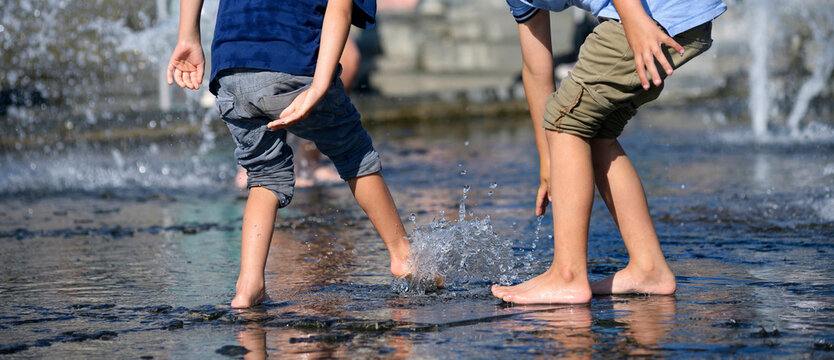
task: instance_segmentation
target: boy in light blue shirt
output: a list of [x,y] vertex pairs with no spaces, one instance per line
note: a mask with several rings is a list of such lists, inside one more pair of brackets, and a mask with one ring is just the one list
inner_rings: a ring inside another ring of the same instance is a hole
[[[523,61],[522,78],[534,126],[540,163],[540,184],[536,204],[536,215],[543,215],[548,202],[553,203],[554,235],[554,258],[550,268],[541,275],[515,286],[492,286],[493,295],[506,301],[523,304],[542,303],[588,303],[593,294],[673,294],[676,289],[675,277],[665,260],[650,217],[644,191],[638,175],[617,139],[626,124],[640,106],[657,98],[663,87],[663,79],[680,66],[708,49],[711,44],[711,21],[726,10],[726,5],[720,0],[506,0],[518,24]],[[590,283],[587,274],[587,242],[595,184],[620,231],[629,254],[629,263],[625,268],[601,281]],[[600,17],[601,23],[585,40],[574,69],[555,91],[550,34],[549,11],[560,11],[575,5]]]

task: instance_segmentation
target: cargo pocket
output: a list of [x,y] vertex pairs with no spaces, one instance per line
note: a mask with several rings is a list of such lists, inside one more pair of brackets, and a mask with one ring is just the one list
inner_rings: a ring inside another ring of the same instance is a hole
[[550,95],[546,102],[544,118],[544,127],[551,130],[558,130],[564,117],[571,113],[579,104],[582,98],[584,91],[583,86],[574,81],[566,78],[558,90]]
[[230,117],[231,112],[234,108],[234,99],[229,97],[224,97],[218,96],[215,100],[216,105],[221,117],[221,118],[225,118]]
[[671,48],[666,48],[671,56],[672,64],[675,69],[679,67],[708,50],[712,44],[711,32],[713,23],[709,22],[686,31],[677,35],[673,39],[684,47],[684,55],[681,56]]

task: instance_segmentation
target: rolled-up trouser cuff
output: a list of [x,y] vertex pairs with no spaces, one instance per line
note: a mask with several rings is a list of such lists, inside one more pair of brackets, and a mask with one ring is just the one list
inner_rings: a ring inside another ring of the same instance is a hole
[[259,171],[247,171],[247,188],[258,187],[262,187],[270,190],[275,194],[279,201],[279,208],[285,207],[290,204],[294,193],[294,172],[291,162],[288,167],[280,168],[264,168]]
[[381,171],[381,162],[380,157],[373,147],[370,137],[366,132],[362,131],[351,141],[351,145],[338,148],[339,151],[344,151],[337,154],[333,153],[333,149],[320,145],[319,149],[330,158],[337,170],[341,178],[346,181],[350,179],[375,173]]

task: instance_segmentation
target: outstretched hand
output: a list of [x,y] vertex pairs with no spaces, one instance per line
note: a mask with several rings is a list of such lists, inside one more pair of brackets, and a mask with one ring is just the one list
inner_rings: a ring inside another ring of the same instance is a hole
[[285,128],[308,117],[311,111],[320,101],[323,97],[325,92],[317,90],[313,87],[311,87],[298,95],[287,108],[285,108],[279,116],[279,118],[268,123],[267,126],[270,130],[277,130]]
[[175,81],[180,87],[197,90],[201,85],[205,67],[205,60],[201,44],[198,42],[179,42],[172,53],[166,72],[168,85],[172,85]]
[[685,49],[667,34],[659,28],[651,18],[643,12],[629,18],[622,18],[627,40],[634,54],[634,60],[636,69],[643,88],[648,90],[650,85],[646,74],[647,70],[655,86],[661,85],[662,81],[655,60],[661,65],[667,75],[673,74],[673,68],[666,59],[665,54],[661,47],[664,44],[674,49],[682,56]]

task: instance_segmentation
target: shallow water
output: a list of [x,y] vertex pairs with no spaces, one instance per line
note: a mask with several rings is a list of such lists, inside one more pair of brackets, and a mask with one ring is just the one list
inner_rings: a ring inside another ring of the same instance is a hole
[[[175,138],[135,144],[74,146],[45,154],[9,150],[0,160],[0,336],[0,354],[10,358],[151,358],[264,357],[505,358],[642,356],[827,358],[834,356],[834,272],[831,263],[834,241],[834,148],[833,142],[763,144],[725,141],[735,129],[692,130],[685,119],[703,117],[695,107],[682,109],[653,108],[642,111],[621,140],[642,176],[663,248],[679,281],[676,296],[605,296],[582,306],[508,306],[490,296],[490,280],[520,282],[546,269],[553,254],[549,213],[540,225],[532,210],[538,180],[532,134],[527,120],[471,119],[414,124],[369,126],[385,165],[385,175],[407,227],[426,226],[443,211],[453,226],[465,185],[467,221],[487,219],[498,240],[512,250],[512,268],[500,273],[478,261],[456,269],[446,290],[398,293],[386,268],[386,250],[344,185],[298,190],[291,206],[280,211],[267,268],[267,287],[273,302],[245,311],[230,310],[239,259],[239,240],[244,194],[229,185],[234,170],[228,138],[221,131],[215,148],[197,150],[204,140]],[[591,279],[600,279],[626,264],[625,248],[600,199],[594,205],[589,252]],[[474,252],[478,246],[496,246],[489,236],[457,250]]]

